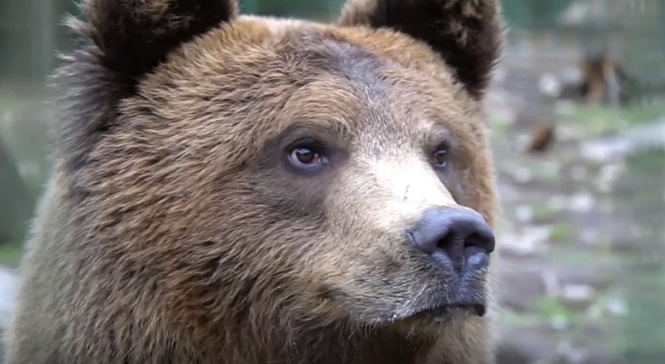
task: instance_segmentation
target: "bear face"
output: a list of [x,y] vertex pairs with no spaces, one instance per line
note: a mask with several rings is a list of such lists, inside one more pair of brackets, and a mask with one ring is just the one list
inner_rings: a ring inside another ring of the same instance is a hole
[[[58,204],[63,217],[60,232],[68,252],[58,251],[68,267],[51,272],[56,280],[76,276],[76,284],[56,285],[74,305],[65,309],[69,321],[56,323],[65,333],[59,349],[63,358],[104,363],[124,355],[131,363],[169,356],[204,363],[231,359],[236,363],[283,362],[410,362],[428,357],[459,363],[487,362],[490,349],[486,314],[492,298],[487,265],[495,243],[491,232],[496,204],[493,173],[481,103],[500,45],[499,7],[495,1],[417,0],[350,0],[336,25],[239,15],[235,1],[127,1],[89,0],[83,3],[89,24],[72,20],[71,25],[93,42],[70,55],[58,78],[66,88],[65,113],[56,145]],[[36,242],[32,255],[47,255],[48,243]]]

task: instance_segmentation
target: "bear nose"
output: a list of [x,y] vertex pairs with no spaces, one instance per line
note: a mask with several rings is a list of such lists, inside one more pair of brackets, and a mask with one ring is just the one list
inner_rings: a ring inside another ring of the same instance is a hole
[[[435,208],[427,211],[414,229],[407,231],[408,238],[417,249],[431,256],[442,265],[446,265],[445,261],[452,263],[455,269],[459,270],[466,266],[472,265],[480,267],[486,265],[487,261],[486,256],[495,250],[495,237],[491,228],[482,216],[474,211],[451,208]],[[442,263],[442,254],[448,257]]]

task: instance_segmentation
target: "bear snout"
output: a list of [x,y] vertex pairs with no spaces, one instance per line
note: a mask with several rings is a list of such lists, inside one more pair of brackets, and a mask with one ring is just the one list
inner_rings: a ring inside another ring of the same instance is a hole
[[454,207],[438,207],[427,210],[416,226],[406,231],[407,239],[416,250],[427,255],[430,261],[435,267],[449,271],[454,271],[463,277],[467,275],[475,275],[479,271],[486,270],[489,263],[489,255],[495,250],[495,237],[493,231],[482,216],[473,210]]

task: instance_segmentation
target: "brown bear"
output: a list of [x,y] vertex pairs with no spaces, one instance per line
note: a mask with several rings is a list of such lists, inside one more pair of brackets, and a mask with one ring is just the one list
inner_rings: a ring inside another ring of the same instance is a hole
[[55,79],[62,89],[61,114],[54,130],[55,172],[46,189],[22,265],[22,287],[7,341],[6,364],[162,364],[411,363],[484,364],[493,362],[491,267],[494,263],[495,180],[482,104],[493,69],[500,57],[503,29],[498,0],[349,0],[335,24],[237,14],[238,6],[234,0],[85,0],[81,6],[87,21],[72,19],[68,24],[89,42],[67,55]]

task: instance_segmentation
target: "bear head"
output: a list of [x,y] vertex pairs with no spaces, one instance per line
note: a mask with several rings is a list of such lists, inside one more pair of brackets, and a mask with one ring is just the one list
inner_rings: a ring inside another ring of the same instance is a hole
[[110,299],[99,306],[97,327],[112,326],[112,314],[133,307],[153,307],[142,322],[157,322],[212,346],[234,341],[230,326],[263,343],[315,342],[329,331],[342,338],[353,332],[435,338],[453,327],[481,325],[491,304],[490,256],[493,250],[496,200],[494,174],[482,106],[491,73],[500,56],[502,29],[498,0],[349,0],[334,24],[240,14],[233,0],[86,0],[82,6],[87,21],[71,19],[69,24],[90,42],[68,55],[56,78],[65,89],[63,123],[57,127],[56,155],[70,205],[70,230],[82,277],[74,293],[81,296],[95,292]]

